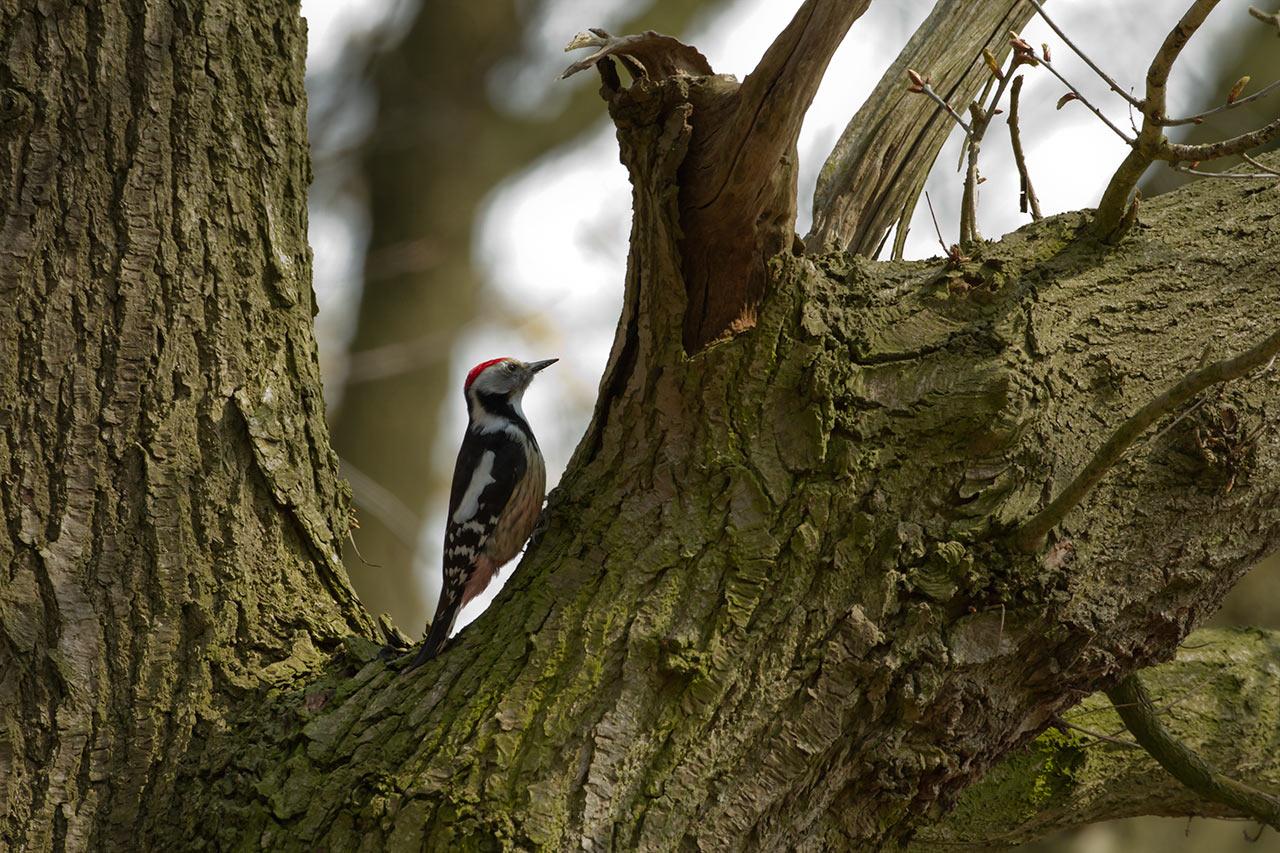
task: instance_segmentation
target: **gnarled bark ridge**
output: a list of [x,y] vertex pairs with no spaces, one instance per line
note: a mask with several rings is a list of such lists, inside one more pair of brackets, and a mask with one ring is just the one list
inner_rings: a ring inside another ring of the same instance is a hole
[[[1226,183],[1196,185],[1150,203],[1141,227],[1117,250],[1082,236],[1083,215],[1048,218],[990,245],[972,263],[876,263],[846,254],[765,257],[753,325],[690,351],[686,173],[699,124],[697,90],[716,81],[680,74],[604,88],[633,184],[635,215],[623,313],[593,421],[548,509],[548,524],[493,607],[439,659],[407,676],[376,657],[375,630],[345,595],[340,564],[321,547],[335,542],[344,520],[320,421],[303,302],[281,296],[289,252],[239,257],[206,219],[183,213],[185,182],[79,219],[25,211],[33,263],[11,279],[36,325],[3,327],[37,397],[2,384],[4,411],[25,419],[6,438],[7,483],[55,472],[77,489],[42,488],[46,503],[6,501],[4,627],[5,672],[6,751],[24,770],[7,774],[6,843],[108,848],[131,832],[151,846],[292,849],[688,848],[861,849],[901,839],[944,815],[965,788],[1094,690],[1164,658],[1246,569],[1280,542],[1280,483],[1274,373],[1255,373],[1163,421],[1066,518],[1045,550],[1027,555],[1007,544],[1010,531],[1055,495],[1127,417],[1204,358],[1241,351],[1274,330],[1278,224],[1273,196]],[[122,73],[133,87],[172,65],[173,92],[209,99],[201,111],[236,145],[213,146],[197,124],[154,154],[198,188],[235,186],[227,221],[257,223],[237,243],[272,248],[301,245],[302,215],[279,216],[276,191],[298,202],[297,153],[272,148],[273,132],[300,139],[301,106],[285,97],[298,74],[267,77],[277,89],[242,88],[295,30],[251,29],[251,45],[217,41],[247,24],[234,17],[164,18],[147,4],[136,44],[170,47]],[[146,236],[161,221],[159,258],[209,266],[170,278],[137,261],[97,272],[89,224],[158,204],[123,224]],[[133,361],[103,347],[57,346],[51,323],[97,332],[135,316],[158,349]],[[118,458],[95,440],[98,395],[129,401]],[[135,275],[144,300],[107,299],[89,324],[77,322],[97,283]],[[173,131],[144,110],[160,93],[136,105],[138,139]],[[14,434],[48,442],[38,465],[19,451]],[[49,274],[81,259],[84,285]],[[260,170],[219,170],[222,150]],[[184,236],[205,253],[175,252],[166,241]],[[71,293],[42,310],[37,300],[60,285]],[[198,75],[237,62],[217,87]],[[7,193],[25,193],[9,154]],[[177,364],[203,380],[169,384]],[[319,654],[343,631],[353,632],[333,655]],[[134,551],[111,551],[115,528]]]

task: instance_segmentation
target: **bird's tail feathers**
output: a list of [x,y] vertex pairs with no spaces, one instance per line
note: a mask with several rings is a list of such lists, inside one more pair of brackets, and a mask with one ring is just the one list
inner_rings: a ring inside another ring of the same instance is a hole
[[453,628],[459,608],[456,603],[451,607],[442,607],[438,608],[427,636],[413,661],[405,671],[411,671],[426,662],[436,657],[444,647]]

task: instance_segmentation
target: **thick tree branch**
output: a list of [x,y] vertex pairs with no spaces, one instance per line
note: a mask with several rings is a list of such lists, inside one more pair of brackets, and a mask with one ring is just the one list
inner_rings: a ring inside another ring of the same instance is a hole
[[487,849],[886,846],[950,807],[968,784],[1117,675],[1161,660],[1257,558],[1280,547],[1280,451],[1271,378],[1249,377],[1232,386],[1234,419],[1253,437],[1234,490],[1207,489],[1167,442],[1097,485],[1086,533],[1044,557],[1009,553],[1005,532],[1038,502],[1051,471],[1085,465],[1082,451],[1146,399],[1148,378],[1196,356],[1211,333],[1242,350],[1250,319],[1273,316],[1277,252],[1273,200],[1226,182],[1202,182],[1150,204],[1151,225],[1116,253],[1080,237],[1081,215],[1055,216],[987,245],[981,264],[870,263],[852,256],[788,254],[795,173],[785,154],[736,240],[707,229],[703,257],[731,261],[717,276],[765,271],[739,319],[755,328],[690,356],[683,350],[697,164],[741,103],[736,82],[700,73],[641,78],[623,91],[608,57],[598,63],[632,184],[635,215],[622,315],[592,426],[548,506],[548,522],[491,609],[442,656],[406,678],[377,654],[383,629],[352,600],[334,553],[347,523],[345,492],[326,438],[306,283],[303,27],[295,12],[242,3],[210,10],[145,1],[70,7],[55,29],[37,15],[0,30],[11,145],[0,145],[0,194],[9,206],[0,329],[0,465],[7,488],[0,506],[0,755],[13,758],[0,844],[18,848]]
[[[191,839],[182,815],[205,815],[201,836],[230,847],[247,825],[259,846],[344,849],[356,845],[474,846],[671,848],[688,839],[714,846],[793,847],[813,838],[857,850],[903,838],[1059,717],[1107,734],[1116,727],[1071,715],[1077,700],[1134,668],[1161,661],[1248,567],[1280,544],[1280,470],[1270,377],[1248,376],[1232,387],[1238,420],[1260,437],[1247,474],[1229,493],[1203,488],[1174,452],[1178,432],[1096,486],[1086,536],[1073,532],[1075,559],[1010,556],[999,544],[1011,521],[1029,515],[1051,470],[1085,465],[1081,450],[1147,400],[1149,379],[1200,353],[1210,334],[1243,350],[1250,318],[1270,315],[1277,251],[1270,201],[1229,182],[1201,182],[1152,201],[1147,228],[1116,253],[1078,236],[1082,215],[1051,217],[988,245],[982,269],[941,270],[932,262],[874,264],[839,255],[777,258],[756,329],[690,358],[653,330],[678,318],[678,168],[690,131],[674,85],[620,96],[615,110],[646,106],[666,123],[623,126],[619,136],[634,177],[636,226],[619,335],[592,429],[549,505],[549,523],[491,608],[439,660],[404,678],[369,651],[244,708],[241,722],[217,733],[190,767],[193,779],[247,779],[228,793],[186,782],[166,839]],[[1213,253],[1225,227],[1238,234],[1231,253]],[[947,288],[946,272],[969,275],[969,290]]]
[[700,53],[674,39],[653,33],[613,38],[599,29],[578,35],[567,49],[595,47],[597,52],[566,69],[565,77],[595,63],[604,71],[603,61],[612,55],[636,64],[634,76],[643,77],[650,88],[635,87],[622,99],[616,86],[605,85],[618,125],[633,126],[641,112],[646,122],[656,120],[647,107],[666,98],[657,90],[678,91],[677,99],[692,108],[686,120],[693,131],[681,169],[679,194],[682,270],[685,299],[682,338],[686,352],[696,352],[714,340],[752,327],[763,294],[768,259],[791,247],[794,241],[796,144],[802,120],[834,51],[871,0],[807,0],[740,86],[728,77],[714,76]]
[[[734,120],[727,125],[725,133],[739,141],[740,148],[732,162],[723,165],[725,185],[717,187],[715,182],[700,186],[695,203],[715,203],[706,195],[718,196],[723,192],[733,193],[732,183],[763,185],[777,167],[778,161],[794,147],[805,115],[822,80],[829,61],[851,26],[867,9],[871,0],[806,0],[787,27],[776,37],[756,67],[744,80],[738,95],[739,103]],[[748,186],[736,191],[747,195],[751,190]]]
[[1034,11],[1020,0],[974,3],[963,0],[941,0],[880,80],[871,96],[852,118],[822,168],[815,193],[812,229],[804,240],[811,251],[839,248],[869,256],[878,250],[891,227],[899,226],[895,252],[906,238],[906,230],[932,164],[951,131],[951,122],[930,104],[906,91],[901,82],[909,67],[930,76],[942,97],[953,104],[967,104],[977,95],[990,74],[980,54],[985,47],[1001,59],[1008,51],[1007,33],[1020,31]]
[[866,10],[870,0],[806,0],[739,88],[726,92],[723,101],[702,107],[692,118],[695,134],[682,172],[681,193],[685,287],[688,298],[684,328],[685,349],[695,352],[714,339],[754,325],[756,310],[763,295],[766,260],[791,246],[794,239],[796,146],[801,124],[830,59],[854,21]]
[[[1066,731],[1048,730],[1023,750],[1008,757],[962,796],[956,809],[939,824],[922,831],[911,848],[918,851],[977,850],[1011,847],[1063,830],[1101,821],[1144,815],[1219,817],[1248,817],[1247,813],[1199,795],[1163,771],[1149,754],[1132,742],[1121,744],[1075,731],[1071,724],[1110,736],[1126,736],[1124,722],[1101,692],[1063,715]],[[1172,661],[1141,673],[1172,735],[1216,766],[1229,769],[1273,791],[1280,791],[1280,640],[1280,632],[1251,629],[1218,629],[1193,632]]]

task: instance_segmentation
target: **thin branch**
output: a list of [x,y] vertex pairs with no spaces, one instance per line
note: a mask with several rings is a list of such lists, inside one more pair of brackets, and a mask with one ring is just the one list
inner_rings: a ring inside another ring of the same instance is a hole
[[946,244],[940,230],[937,218],[928,192],[926,190],[925,197],[939,243],[943,250],[944,255],[948,254],[950,250]]
[[1180,414],[1174,418],[1163,428],[1156,433],[1151,440],[1152,445],[1156,443],[1179,423],[1200,409],[1208,398],[1202,398],[1193,404]]
[[1111,90],[1115,92],[1135,107],[1142,108],[1142,102],[1127,92],[1109,75],[1104,72],[1082,49],[1078,47],[1056,23],[1051,18],[1037,0],[1027,0],[1040,16],[1068,47],[1080,57],[1099,77],[1107,83]]
[[1091,737],[1098,741],[1109,743],[1126,748],[1131,748],[1142,749],[1141,745],[1133,741],[1127,740],[1103,733],[1071,723],[1059,717],[1056,721],[1057,725],[1074,730]]
[[1142,103],[1143,125],[1130,151],[1108,183],[1094,217],[1093,228],[1095,235],[1108,242],[1115,242],[1127,230],[1137,213],[1129,204],[1139,180],[1155,159],[1203,160],[1210,157],[1165,157],[1171,147],[1164,136],[1162,123],[1166,116],[1166,98],[1168,77],[1174,63],[1189,40],[1220,0],[1196,0],[1166,37],[1149,66],[1146,81],[1146,93]]
[[353,353],[349,356],[346,377],[347,385],[378,380],[431,366],[447,359],[449,355],[446,336],[442,334],[429,334],[422,337],[406,341],[400,341]]
[[1167,144],[1167,154],[1162,154],[1161,159],[1190,162],[1205,161],[1242,153],[1264,145],[1280,137],[1280,117],[1262,128],[1222,141],[1197,145],[1177,144]]
[[1077,100],[1089,109],[1128,145],[1133,145],[1135,140],[1123,132],[1123,130],[1114,123],[1076,87],[1047,60],[1042,56],[1036,56],[1037,60],[1075,95]]
[[1260,9],[1250,6],[1248,11],[1251,16],[1260,21],[1275,27],[1280,35],[1280,13],[1268,13],[1264,12]]
[[[994,90],[985,109],[976,101],[970,105],[972,129],[967,138],[967,168],[963,191],[960,230],[960,246],[968,246],[981,240],[977,222],[978,187],[981,182],[978,166],[981,146],[991,122],[999,111],[998,106],[1002,99],[1016,69],[1025,62],[1029,61],[1031,47],[1011,33],[1010,43],[1013,48],[1007,68],[1001,72],[992,53],[984,50],[984,58],[992,73],[995,83]],[[991,80],[983,93],[991,89]]]
[[1175,164],[1169,164],[1169,168],[1175,171],[1199,177],[1222,179],[1232,179],[1255,180],[1264,179],[1278,174],[1274,172],[1263,173],[1219,172],[1212,172]]
[[1188,117],[1176,119],[1162,119],[1159,124],[1166,127],[1190,124],[1199,124],[1206,118],[1241,106],[1264,97],[1280,88],[1280,78],[1257,92],[1246,97],[1235,100],[1217,107]]
[[1026,213],[1029,205],[1032,219],[1037,221],[1043,218],[1038,198],[1034,190],[1029,173],[1021,141],[1019,122],[1019,102],[1022,85],[1025,79],[1020,74],[1013,82],[1010,97],[1010,112],[1007,120],[1015,162],[1020,178],[1020,211]]
[[1275,176],[1280,177],[1280,171],[1272,168],[1262,163],[1247,153],[1242,153],[1241,156],[1243,160],[1257,168],[1264,173]]
[[1159,122],[1165,118],[1167,86],[1168,78],[1173,66],[1185,46],[1220,0],[1196,0],[1166,37],[1152,61],[1147,73],[1147,90],[1142,112],[1149,118]]
[[913,85],[911,91],[924,94],[944,109],[954,122],[960,126],[969,137],[972,133],[972,128],[954,108],[940,95],[931,87],[929,79],[920,75],[912,69],[907,69],[907,74]]
[[340,459],[340,471],[351,485],[355,503],[383,524],[402,545],[411,551],[416,550],[418,538],[422,523],[418,516],[394,494],[345,459]]
[[1208,800],[1222,804],[1280,831],[1280,800],[1263,791],[1225,776],[1170,733],[1159,720],[1146,691],[1138,677],[1132,673],[1107,693],[1119,715],[1136,739],[1164,769],[1188,788]]
[[970,112],[973,130],[969,136],[966,174],[963,187],[960,226],[960,245],[967,248],[981,240],[977,225],[977,203],[979,176],[978,165],[982,138],[989,123],[990,113],[985,114],[980,106],[975,102],[970,105]]
[[1280,351],[1280,331],[1276,331],[1262,341],[1240,355],[1213,363],[1191,373],[1143,407],[1131,417],[1101,446],[1087,465],[1051,503],[1016,530],[1012,537],[1013,546],[1025,552],[1032,553],[1038,550],[1045,537],[1092,489],[1121,458],[1127,449],[1157,420],[1212,385],[1238,378],[1255,368],[1265,364]]

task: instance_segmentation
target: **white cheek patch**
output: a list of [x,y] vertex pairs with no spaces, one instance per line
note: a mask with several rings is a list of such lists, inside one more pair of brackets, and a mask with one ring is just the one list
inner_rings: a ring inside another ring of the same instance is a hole
[[452,522],[460,524],[473,518],[477,511],[479,499],[484,488],[495,482],[492,472],[495,460],[495,455],[493,451],[484,451],[469,484],[461,499],[458,507],[452,517]]
[[485,434],[495,432],[504,428],[510,423],[507,419],[487,412],[481,405],[477,404],[472,408],[471,421],[478,432]]
[[509,399],[513,409],[519,416],[523,420],[528,421],[522,408],[522,400],[525,389],[520,389],[519,391],[511,395]]

